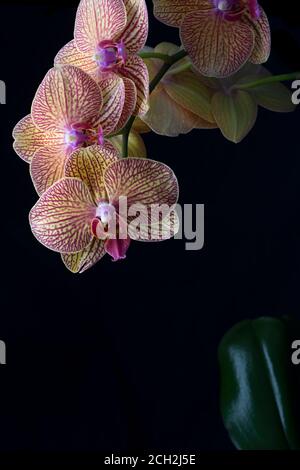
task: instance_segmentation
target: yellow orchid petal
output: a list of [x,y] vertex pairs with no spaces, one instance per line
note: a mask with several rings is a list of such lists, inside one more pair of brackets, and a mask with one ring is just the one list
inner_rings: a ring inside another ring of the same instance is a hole
[[202,118],[199,117],[198,116],[194,126],[194,129],[214,129],[218,128],[216,122],[211,123]]
[[34,124],[30,114],[23,118],[16,126],[13,131],[13,138],[15,139],[14,146],[15,151],[25,162],[30,163],[35,152],[39,149],[45,145],[56,146],[60,142],[62,137],[60,133],[54,132],[47,132],[49,133],[41,132]]
[[295,111],[296,107],[292,102],[291,93],[290,89],[284,85],[280,83],[272,83],[267,85],[261,86],[251,89],[251,93],[255,98],[258,104],[263,107],[271,111],[278,112],[291,112]]
[[57,182],[46,191],[30,212],[30,221],[32,232],[39,242],[51,250],[61,253],[76,253],[86,248],[90,243],[92,239],[91,223],[96,213],[96,208],[90,194],[89,190],[83,182],[78,179],[72,178],[65,178]]
[[101,126],[105,137],[106,136],[112,133],[117,127],[123,112],[125,103],[126,91],[124,80],[120,77],[115,74],[110,74],[106,79],[102,81],[100,85],[103,97],[103,105],[100,114],[98,122]]
[[125,96],[123,108],[120,118],[115,129],[115,131],[122,129],[126,124],[129,119],[132,115],[136,107],[137,99],[137,91],[136,87],[134,83],[131,79],[123,77],[123,81],[125,88]]
[[255,37],[253,29],[250,24],[244,23],[241,21],[225,21],[221,15],[214,14],[209,10],[199,10],[185,16],[181,26],[181,39],[184,47],[187,51],[193,63],[200,73],[206,76],[223,77],[229,76],[242,67],[247,61],[251,55],[254,49]]
[[257,64],[261,64],[266,62],[270,56],[271,48],[271,34],[269,22],[266,14],[264,10],[259,6],[260,11],[260,15],[258,19],[254,21],[248,18],[254,29],[255,33],[255,44],[254,49],[249,60],[253,63]]
[[155,242],[167,240],[173,237],[178,233],[180,226],[179,219],[176,210],[171,210],[171,212],[164,217],[160,222],[155,222],[155,218],[159,218],[159,214],[153,216],[154,220],[152,220],[150,224],[146,225],[140,224],[138,233],[135,228],[129,224],[128,229],[128,234],[132,240],[148,242]]
[[187,13],[191,12],[195,12],[199,7],[203,7],[204,4],[207,3],[207,0],[153,0],[154,6],[154,14],[157,19],[170,26],[180,27],[182,21]]
[[80,123],[87,123],[95,119],[99,114],[102,104],[102,95],[99,87],[95,81],[87,74],[77,67],[66,65],[52,68],[47,74],[40,86],[33,101],[32,108],[32,118],[35,125],[42,131],[55,130],[59,130],[67,125],[72,125]]
[[171,76],[164,84],[164,89],[173,100],[186,109],[209,122],[214,122],[214,120],[211,109],[211,101],[212,93],[210,89],[204,85],[192,71],[187,71]]
[[136,158],[129,158],[119,160],[108,167],[104,175],[105,185],[111,202],[118,201],[120,197],[127,197],[128,208],[134,204],[142,204],[148,208],[153,204],[165,204],[169,206],[171,210],[178,200],[178,183],[176,177],[171,169],[167,166],[161,163],[152,160]]
[[119,38],[124,42],[126,49],[130,54],[134,54],[141,50],[145,45],[147,39],[148,33],[148,12],[145,0],[123,0],[126,8],[127,16],[127,23],[126,27]]
[[217,124],[225,137],[229,140],[236,143],[240,142],[249,132],[252,128],[257,118],[257,104],[250,94],[244,91],[238,90],[230,95],[227,95],[220,92],[215,94],[212,100],[212,109]]
[[103,240],[98,240],[95,238],[93,238],[89,245],[83,250],[77,253],[69,254],[62,254],[62,260],[66,267],[73,273],[82,273],[94,266],[98,262],[101,260],[106,253]]
[[[172,43],[166,42],[162,42],[155,47],[154,52],[163,54],[171,56],[179,52],[182,48]],[[168,78],[171,75],[179,73],[186,70],[188,65],[191,65],[191,61],[189,57],[187,56],[182,59],[174,64],[165,75],[164,79]],[[154,60],[158,63],[160,69],[162,65],[162,61],[159,61],[155,59],[151,59]]]
[[137,93],[137,100],[136,107],[134,111],[134,115],[144,115],[148,111],[149,105],[149,75],[147,67],[143,60],[140,57],[132,55],[133,56],[129,56],[124,66],[119,68],[119,72],[123,77],[128,78],[133,81],[136,87]]
[[186,134],[194,128],[198,119],[197,116],[176,103],[167,93],[162,85],[159,85],[152,93],[150,99],[150,108],[148,112],[142,119],[152,130],[158,134],[171,137],[175,137],[181,134]]
[[68,177],[78,178],[85,183],[91,194],[96,205],[101,199],[106,199],[107,195],[104,182],[104,174],[109,165],[119,160],[119,157],[117,152],[111,143],[105,142],[105,146],[98,146],[96,145],[85,148],[81,148],[73,152],[67,161],[65,167],[65,176]]
[[81,69],[85,72],[89,74],[96,82],[98,78],[98,68],[96,62],[91,55],[82,53],[76,46],[75,40],[73,40],[68,43],[59,51],[54,60],[54,63],[56,66],[61,65],[70,65],[75,66]]
[[[129,135],[128,148],[128,157],[137,158],[146,158],[147,156],[147,152],[146,147],[142,138],[138,133],[133,130],[132,130]],[[112,143],[119,153],[121,154],[122,150],[122,144],[123,136],[122,138],[121,134],[110,139]]]
[[161,42],[163,43],[159,43],[154,49],[154,53],[159,53],[167,55],[172,55],[176,53],[180,50],[180,47],[173,43],[167,42]]
[[141,118],[137,117],[136,118],[133,125],[132,129],[138,133],[138,134],[142,134],[151,132],[151,130],[150,128]]
[[66,151],[63,144],[59,149],[51,149],[43,147],[36,151],[32,159],[30,168],[30,172],[33,183],[36,190],[39,195],[41,195],[51,186],[57,181],[63,177],[64,172],[64,168],[66,156]]
[[126,9],[122,0],[81,0],[77,11],[74,34],[76,45],[81,52],[89,53],[92,57],[98,44],[105,40],[113,40],[117,39],[124,29],[126,25],[127,19]]

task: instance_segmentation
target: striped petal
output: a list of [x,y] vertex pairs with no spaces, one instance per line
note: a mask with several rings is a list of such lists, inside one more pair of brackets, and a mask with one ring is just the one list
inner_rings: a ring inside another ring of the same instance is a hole
[[105,145],[100,147],[96,145],[74,151],[69,158],[65,166],[65,176],[70,177],[78,178],[85,183],[91,194],[96,205],[101,199],[107,199],[107,195],[104,182],[104,174],[106,169],[113,163],[119,160],[118,153],[110,142],[105,142]]
[[78,50],[74,39],[68,43],[59,51],[54,60],[54,65],[70,65],[75,66],[81,69],[85,72],[89,74],[93,79],[97,81],[98,75],[98,67],[96,62],[90,54],[86,54]]
[[211,109],[211,101],[212,93],[198,78],[192,71],[186,71],[179,74],[172,75],[164,85],[165,90],[174,101],[189,111],[210,122],[214,121]]
[[87,123],[94,119],[98,115],[102,105],[102,97],[100,89],[96,82],[87,74],[78,68],[70,65],[66,65],[53,68],[49,71],[40,86],[35,96],[32,107],[32,118],[34,123],[40,130],[44,131],[61,129],[67,125],[82,123]]
[[115,74],[111,74],[107,79],[102,81],[100,85],[103,97],[103,105],[100,114],[99,123],[101,126],[105,137],[106,136],[113,132],[116,128],[123,112],[125,101],[125,85],[123,79]]
[[28,163],[30,163],[34,154],[37,150],[43,146],[45,134],[38,129],[34,124],[32,120],[31,115],[27,115],[16,125],[13,131],[13,137],[15,140],[14,145],[14,149],[18,156]]
[[60,149],[49,149],[44,147],[37,150],[32,159],[30,168],[30,172],[33,183],[36,190],[39,195],[43,194],[45,191],[57,181],[63,177],[64,173],[64,167],[66,160],[67,154],[65,146],[61,146]]
[[266,62],[270,56],[271,48],[271,34],[269,22],[266,13],[260,6],[260,15],[258,19],[254,20],[248,19],[252,25],[255,32],[255,44],[254,49],[249,60],[253,63],[257,64],[261,64]]
[[148,35],[149,24],[148,23],[148,13],[146,4],[144,0],[124,0],[125,5],[127,14],[127,24],[125,30],[124,30],[120,39],[122,39],[125,45],[127,50],[130,54],[134,54],[141,50],[145,45]]
[[161,163],[152,160],[132,158],[120,160],[109,166],[104,175],[105,185],[111,202],[113,203],[118,201],[120,197],[126,197],[128,208],[134,204],[142,204],[148,208],[153,204],[166,204],[171,208],[177,203],[178,197],[178,183],[176,177],[171,169],[167,166]]
[[[146,158],[147,156],[147,152],[146,147],[142,138],[138,133],[133,130],[132,130],[129,135],[128,148],[128,157],[137,158]],[[121,155],[122,149],[123,136],[119,135],[110,139],[111,142]]]
[[168,95],[163,86],[159,85],[151,94],[150,99],[150,107],[148,113],[142,117],[143,120],[155,133],[171,137],[175,137],[181,134],[186,134],[193,130],[198,120],[197,116],[187,110],[178,104]]
[[137,99],[137,90],[135,85],[133,81],[127,78],[123,78],[123,80],[125,88],[125,97],[123,109],[118,123],[116,127],[116,130],[122,129],[126,124],[129,119],[132,115],[133,114],[136,107]]
[[46,191],[30,212],[30,223],[34,236],[46,247],[54,251],[62,253],[73,253],[78,252],[86,248],[90,243],[92,239],[91,222],[96,213],[96,209],[87,186],[80,180],[73,178],[66,178],[57,182]]
[[[191,12],[195,12],[197,9],[205,7],[208,2],[207,0],[153,0],[154,6],[154,14],[157,19],[170,26],[179,27],[184,19],[185,15]],[[211,8],[211,4],[207,6]]]
[[81,0],[77,12],[74,34],[76,45],[81,52],[88,53],[93,56],[96,48],[101,41],[106,40],[115,40],[123,31],[126,25],[127,18],[125,6],[122,0]]
[[124,66],[119,68],[119,73],[123,76],[132,80],[136,86],[137,92],[137,103],[134,112],[135,115],[141,115],[145,114],[148,110],[149,106],[148,102],[149,100],[149,76],[147,67],[143,60],[140,57],[132,55],[134,56],[129,56]]
[[251,25],[238,21],[227,21],[223,19],[221,15],[214,14],[210,11],[205,12],[201,10],[189,14],[185,17],[181,26],[181,37],[184,48],[187,50],[192,61],[196,68],[205,76],[220,77],[230,76],[241,68],[247,61],[253,52],[255,37],[254,32]]
[[62,254],[62,259],[66,267],[73,273],[82,273],[94,266],[97,262],[101,260],[106,253],[103,240],[98,240],[94,237],[88,246],[83,250],[77,253],[69,254]]
[[230,96],[219,92],[215,94],[212,100],[212,107],[215,119],[223,134],[227,139],[235,143],[239,143],[250,131],[254,125],[257,117],[257,104],[250,94],[244,91],[239,90]]
[[129,224],[128,227],[128,233],[131,239],[137,241],[151,242],[155,242],[167,240],[174,237],[178,233],[180,226],[180,222],[176,210],[171,210],[171,212],[163,218],[160,222],[155,222],[155,215],[153,220],[150,222],[152,223],[147,225],[139,224],[139,230],[137,231],[134,224],[133,225]]

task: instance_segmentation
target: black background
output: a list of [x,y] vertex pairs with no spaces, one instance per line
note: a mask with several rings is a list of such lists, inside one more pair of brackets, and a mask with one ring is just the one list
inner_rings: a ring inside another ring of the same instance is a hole
[[[300,201],[299,108],[294,114],[282,115],[260,110],[256,126],[249,136],[238,146],[227,142],[218,131],[199,131],[174,139],[151,135],[145,137],[150,157],[168,163],[179,177],[181,203],[204,203],[206,207],[205,232],[205,248],[198,252],[185,251],[184,241],[172,241],[159,244],[133,244],[125,262],[112,263],[108,257],[87,273],[75,277],[66,270],[57,255],[47,250],[33,238],[28,223],[28,213],[37,198],[29,177],[27,165],[14,154],[11,135],[14,125],[29,112],[33,96],[59,49],[71,39],[77,3],[64,1],[57,6],[52,2],[2,2],[0,6],[0,78],[7,84],[7,104],[0,107],[1,131],[1,297],[0,338],[7,342],[7,366],[0,367],[0,450],[129,452],[133,450],[174,451],[233,450],[219,414],[217,346],[223,334],[238,320],[263,315],[300,315]],[[261,1],[270,16],[273,32],[273,48],[269,68],[274,74],[300,69],[299,5],[295,2],[283,11],[282,2]],[[150,34],[148,44],[153,46],[164,39],[179,43],[177,30],[162,25],[153,18],[150,0]]]

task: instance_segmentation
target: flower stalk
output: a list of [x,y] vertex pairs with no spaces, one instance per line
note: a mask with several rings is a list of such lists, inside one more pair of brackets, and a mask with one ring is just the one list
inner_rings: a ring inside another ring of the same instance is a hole
[[276,75],[262,78],[248,83],[240,84],[238,86],[239,89],[245,89],[255,88],[259,86],[262,86],[267,85],[272,83],[276,83],[286,81],[292,81],[298,79],[300,79],[300,72],[293,72],[295,73]]
[[[165,63],[157,74],[150,83],[149,88],[150,95],[156,87],[160,82],[164,76],[173,65],[188,55],[188,54],[185,50],[181,50],[174,55],[170,56],[164,54],[154,53],[140,53],[140,57],[145,58],[155,58],[163,60]],[[128,144],[129,136],[130,132],[135,120],[136,116],[131,116],[125,127],[115,134],[112,134],[111,137],[118,135],[122,135],[122,158],[128,158]]]

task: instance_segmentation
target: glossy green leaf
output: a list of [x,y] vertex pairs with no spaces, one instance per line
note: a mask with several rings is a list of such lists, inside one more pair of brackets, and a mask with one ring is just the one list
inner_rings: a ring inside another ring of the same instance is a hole
[[[236,447],[243,450],[269,450],[300,449],[300,422],[298,401],[300,396],[299,391],[298,368],[292,364],[291,355],[292,355],[290,329],[286,321],[272,318],[260,318],[239,323],[226,334],[219,347],[219,359],[221,375],[221,409],[224,422],[231,439]],[[299,339],[294,330],[294,339]]]

